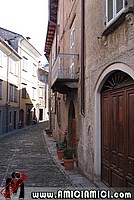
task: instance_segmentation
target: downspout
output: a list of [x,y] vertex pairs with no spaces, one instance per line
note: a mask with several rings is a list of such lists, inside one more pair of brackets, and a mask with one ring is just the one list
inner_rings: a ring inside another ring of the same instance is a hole
[[10,55],[7,55],[7,81],[6,94],[6,131],[8,134],[8,112],[9,100],[8,102],[9,98],[9,92],[8,94],[9,90],[9,85],[8,85],[9,83],[8,79],[9,73],[9,56],[12,54],[8,54]]
[[81,113],[84,117],[85,115],[85,37],[84,39],[85,35],[85,0],[81,0]]
[[[22,126],[22,122],[20,120],[21,120],[20,117],[21,103],[21,98],[22,100],[21,95],[21,91],[22,93],[21,88],[21,74],[22,66],[22,62],[20,59],[19,63],[20,61],[19,69],[19,126],[21,127]],[[25,39],[20,36],[19,40],[18,41],[18,51],[20,52],[18,52],[20,56],[22,56],[21,53],[22,55],[22,51],[21,47],[22,41]]]

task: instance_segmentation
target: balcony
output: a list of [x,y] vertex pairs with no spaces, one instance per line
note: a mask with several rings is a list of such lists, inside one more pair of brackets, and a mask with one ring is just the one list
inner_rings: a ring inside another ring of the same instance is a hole
[[76,54],[59,54],[52,68],[52,82],[51,87],[54,93],[55,92],[59,92],[64,94],[65,93],[71,92],[78,89],[78,55]]

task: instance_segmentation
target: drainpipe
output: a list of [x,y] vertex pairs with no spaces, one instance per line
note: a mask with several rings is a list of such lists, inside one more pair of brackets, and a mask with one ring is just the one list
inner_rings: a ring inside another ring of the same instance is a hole
[[84,117],[85,115],[85,44],[84,46],[85,42],[85,37],[84,39],[85,35],[85,0],[81,0],[81,113]]
[[12,54],[8,54],[10,55],[7,55],[7,81],[6,94],[6,131],[8,134],[8,113],[9,99],[9,93],[8,95],[9,89],[9,85],[8,85],[9,83],[8,79],[9,73],[9,56]]
[[12,50],[11,53],[10,52],[7,56],[7,81],[6,94],[6,131],[8,134],[8,114],[9,108],[8,110],[9,106],[9,102],[10,104],[9,99],[9,66],[10,68],[9,62],[9,58],[12,54]]
[[[19,122],[20,124],[19,125],[21,128],[22,124],[20,122],[20,117],[21,103],[21,98],[22,100],[21,94],[22,90],[21,92],[21,74],[22,66],[22,62],[20,59],[19,63],[20,61],[19,65],[20,63],[19,68]],[[24,39],[22,36],[20,36],[18,42],[18,52],[21,57],[22,55],[22,50],[21,46]]]

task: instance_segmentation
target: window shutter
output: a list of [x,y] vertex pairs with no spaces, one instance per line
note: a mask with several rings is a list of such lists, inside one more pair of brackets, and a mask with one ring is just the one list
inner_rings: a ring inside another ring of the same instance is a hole
[[109,0],[107,1],[107,5],[108,17],[108,23],[113,17],[113,0]]
[[116,0],[116,13],[117,13],[124,8],[124,0]]

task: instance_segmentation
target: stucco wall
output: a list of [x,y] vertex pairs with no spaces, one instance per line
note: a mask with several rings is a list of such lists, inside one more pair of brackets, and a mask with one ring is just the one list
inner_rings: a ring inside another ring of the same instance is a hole
[[[134,33],[134,28],[133,21],[134,19],[132,14],[127,15],[127,19],[115,30],[111,33],[105,37],[101,36],[105,28],[104,23],[104,16],[105,12],[104,5],[104,1],[91,0],[91,1],[86,0],[85,11],[85,48],[86,52],[85,57],[85,71],[86,69],[85,78],[85,95],[86,109],[85,118],[82,118],[82,122],[81,125],[82,129],[78,151],[79,155],[79,166],[90,179],[94,180],[95,176],[98,176],[100,179],[100,174],[101,168],[100,163],[95,160],[100,160],[101,152],[101,146],[100,135],[96,134],[101,134],[96,121],[101,120],[99,115],[100,110],[97,106],[100,102],[100,100],[96,90],[97,84],[102,74],[107,70],[107,75],[112,69],[112,64],[117,63],[115,68],[113,67],[114,70],[118,69],[118,67],[126,72],[131,70],[129,68],[134,70],[134,41],[133,37]],[[104,83],[103,79],[100,84]],[[123,63],[123,66],[119,63]],[[107,68],[110,66],[111,64],[111,68]]]

